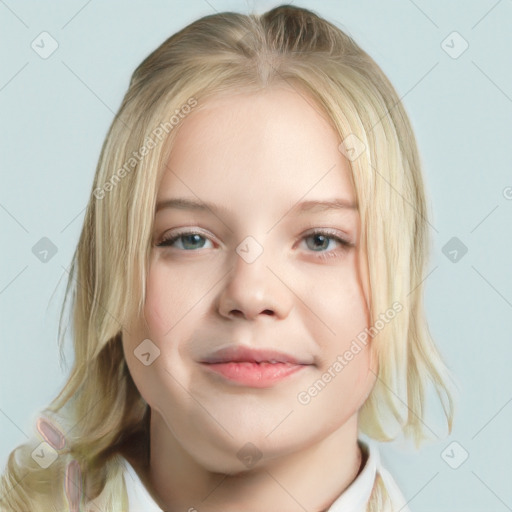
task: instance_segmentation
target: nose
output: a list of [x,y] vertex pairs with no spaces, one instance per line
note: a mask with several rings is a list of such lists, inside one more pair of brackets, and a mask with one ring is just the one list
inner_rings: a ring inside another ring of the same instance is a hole
[[218,308],[221,315],[227,318],[243,318],[249,320],[255,320],[260,316],[282,318],[286,317],[292,306],[292,293],[286,285],[286,279],[279,272],[275,263],[271,264],[268,251],[264,250],[260,256],[250,263],[235,252],[233,259],[233,268],[228,274],[220,295]]

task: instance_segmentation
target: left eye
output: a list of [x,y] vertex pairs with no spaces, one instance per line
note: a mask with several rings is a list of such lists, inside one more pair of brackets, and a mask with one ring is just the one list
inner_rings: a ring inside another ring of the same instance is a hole
[[[329,242],[335,241],[344,246],[350,245],[347,241],[329,232],[321,231],[316,231],[309,234],[304,237],[304,240],[312,239],[316,242],[312,246],[313,252],[319,252],[315,249],[325,249],[329,246]],[[310,249],[310,245],[306,244]]]

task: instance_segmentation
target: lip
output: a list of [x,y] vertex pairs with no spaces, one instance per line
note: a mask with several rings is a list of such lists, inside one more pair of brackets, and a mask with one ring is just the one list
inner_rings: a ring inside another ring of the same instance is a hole
[[287,363],[275,363],[235,362],[229,362],[225,363],[202,363],[203,366],[210,372],[220,375],[223,379],[241,386],[256,388],[264,388],[272,386],[307,367],[307,365],[298,365]]
[[207,363],[249,362],[258,363],[266,362],[287,363],[295,365],[303,365],[312,364],[312,361],[300,359],[289,354],[271,349],[255,349],[248,347],[239,345],[235,346],[226,347],[216,351],[204,359],[200,362]]
[[289,354],[270,349],[253,349],[242,346],[231,346],[219,350],[200,362],[208,371],[220,376],[227,381],[243,386],[257,388],[263,388],[272,386],[311,365],[312,362],[301,360]]

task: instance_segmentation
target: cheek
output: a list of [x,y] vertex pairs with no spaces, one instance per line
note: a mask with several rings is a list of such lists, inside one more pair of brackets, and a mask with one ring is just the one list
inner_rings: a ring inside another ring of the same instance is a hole
[[301,397],[301,403],[312,401],[319,415],[324,415],[330,421],[344,421],[353,414],[363,405],[375,382],[375,378],[370,347],[370,342],[361,343],[348,337],[344,342],[326,353],[314,381]]
[[318,321],[308,327],[321,348],[320,373],[330,390],[328,394],[334,399],[336,393],[340,393],[339,400],[349,402],[354,404],[367,394],[369,383],[372,379],[371,364],[372,366],[370,346],[371,339],[366,330],[370,325],[370,317],[365,294],[356,265],[346,267],[334,280],[323,284],[323,288],[317,288],[314,307],[320,312],[319,316],[322,320],[323,328],[318,328]]
[[[152,267],[148,273],[146,289],[146,300],[143,311],[143,317],[133,318],[126,332],[123,332],[123,343],[126,361],[133,379],[139,391],[147,403],[155,407],[155,397],[160,394],[163,368],[167,365],[166,361],[169,355],[165,348],[171,346],[165,343],[166,335],[170,335],[169,330],[179,321],[170,316],[174,314],[178,315],[176,308],[175,288],[168,285],[169,276],[164,272]],[[149,352],[153,362],[146,366],[136,355]],[[142,341],[148,339],[153,343],[141,351],[139,347]]]
[[203,310],[207,302],[207,297],[215,283],[216,273],[206,266],[202,268],[190,264],[182,265],[177,262],[166,261],[164,257],[155,257],[148,274],[146,289],[146,298],[144,313],[148,327],[152,335],[157,339],[173,334],[178,330],[186,329],[186,325],[194,322],[194,318],[203,315]]
[[146,300],[144,308],[144,314],[149,331],[152,337],[159,340],[168,335],[170,331],[186,314],[191,307],[192,298],[190,290],[186,285],[187,280],[183,273],[177,272],[171,272],[163,263],[158,263],[152,266],[148,275],[146,294]]
[[148,286],[148,292],[146,296],[146,302],[144,308],[144,315],[150,336],[156,339],[160,339],[172,327],[173,323],[172,318],[168,317],[174,310],[166,302],[171,302],[171,298],[169,296],[169,292],[165,293],[159,286]]
[[343,269],[335,276],[331,275],[329,279],[318,281],[313,289],[308,292],[308,305],[316,315],[312,315],[314,324],[309,327],[312,333],[316,333],[316,337],[320,336],[319,343],[327,353],[344,351],[350,342],[354,338],[369,326],[370,318],[368,306],[362,285],[354,265]]

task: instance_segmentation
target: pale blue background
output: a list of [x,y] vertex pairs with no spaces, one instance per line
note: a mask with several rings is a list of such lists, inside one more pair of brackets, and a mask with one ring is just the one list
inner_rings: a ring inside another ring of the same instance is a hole
[[[396,87],[410,115],[419,142],[432,212],[433,253],[426,283],[426,306],[433,336],[459,383],[458,410],[452,435],[446,438],[438,408],[433,408],[427,425],[441,438],[415,453],[403,442],[381,446],[382,457],[415,511],[512,511],[511,469],[512,393],[510,364],[512,360],[512,201],[503,194],[512,184],[511,131],[512,111],[512,1],[343,0],[318,2],[296,0],[293,4],[311,8],[344,29],[379,63]],[[198,17],[227,9],[246,12],[255,4],[258,13],[280,3],[268,1],[253,2],[212,0],[162,1],[5,1],[0,2],[1,57],[0,84],[2,179],[0,207],[3,246],[0,276],[1,346],[0,369],[0,462],[3,466],[10,451],[30,435],[37,412],[50,402],[62,385],[68,368],[60,368],[57,347],[57,323],[66,272],[77,242],[101,144],[135,66],[167,37]],[[48,31],[60,44],[56,52],[44,61],[31,49],[31,42],[43,31]],[[467,51],[454,60],[441,47],[441,42],[455,30],[470,44]],[[449,467],[440,454],[454,440],[469,453],[469,457],[457,470]],[[43,236],[52,240],[59,252],[45,264],[38,260],[30,250]],[[444,255],[441,248],[455,235],[468,247],[468,253],[455,264]]]

